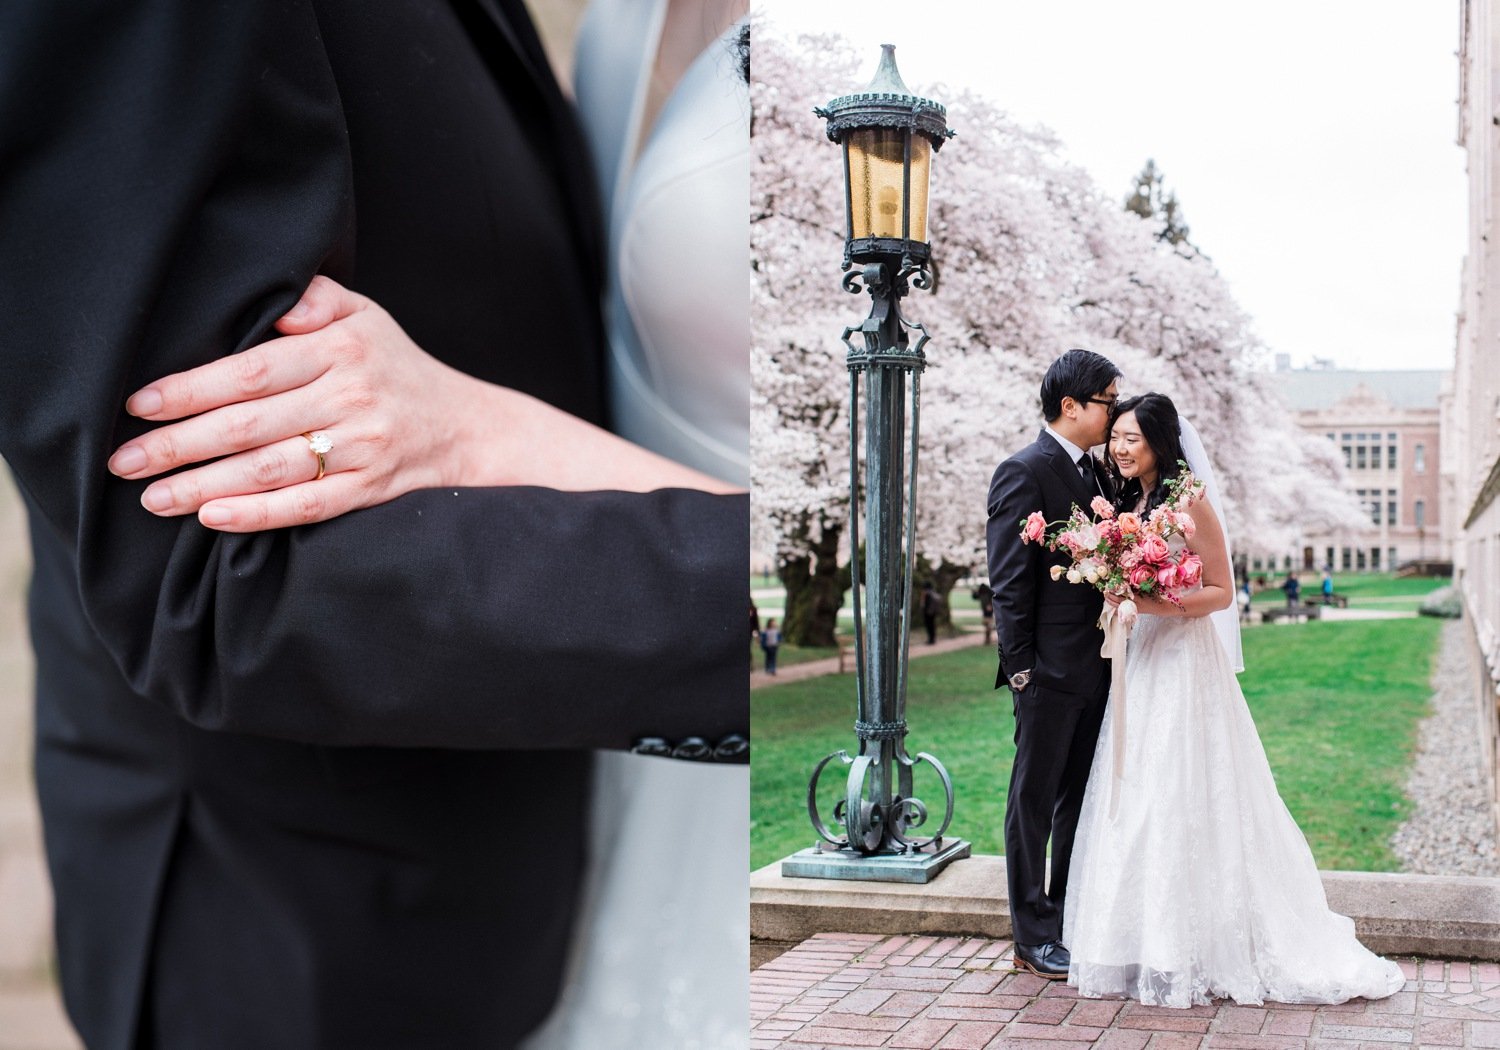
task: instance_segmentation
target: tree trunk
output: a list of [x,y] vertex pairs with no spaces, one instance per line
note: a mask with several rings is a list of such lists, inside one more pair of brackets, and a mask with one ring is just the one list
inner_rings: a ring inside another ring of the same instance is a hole
[[941,608],[937,620],[937,625],[944,635],[955,635],[952,616],[951,594],[958,580],[968,575],[973,567],[956,565],[945,560],[934,570],[924,554],[919,554],[915,560],[911,612],[914,629],[914,636],[923,623],[922,609],[922,585],[930,580],[941,602]]
[[786,592],[784,619],[782,630],[784,641],[797,646],[834,647],[837,643],[838,612],[850,583],[849,569],[838,565],[837,556],[841,527],[828,527],[823,530],[821,540],[814,544],[810,554],[783,561],[777,572]]
[[935,589],[942,600],[943,607],[939,622],[951,635],[953,628],[951,594],[958,581],[970,574],[972,567],[956,565],[944,560],[939,565],[933,576]]

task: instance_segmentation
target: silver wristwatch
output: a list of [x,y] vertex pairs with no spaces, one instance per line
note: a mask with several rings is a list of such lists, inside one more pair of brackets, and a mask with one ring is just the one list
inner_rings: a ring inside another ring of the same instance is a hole
[[1022,691],[1029,685],[1032,673],[1030,669],[1018,672],[1009,677],[1008,681],[1012,689],[1017,692]]

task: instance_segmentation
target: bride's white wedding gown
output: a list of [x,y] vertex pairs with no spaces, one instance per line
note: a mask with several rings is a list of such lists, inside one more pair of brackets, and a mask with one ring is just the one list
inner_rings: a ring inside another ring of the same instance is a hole
[[1105,715],[1077,831],[1066,899],[1063,940],[1073,959],[1068,980],[1085,996],[1127,995],[1146,1004],[1185,1007],[1223,996],[1243,1004],[1276,1002],[1335,1003],[1357,997],[1382,998],[1401,989],[1405,980],[1397,964],[1374,955],[1357,941],[1352,920],[1330,911],[1311,850],[1279,795],[1258,734],[1218,635],[1208,617],[1140,617],[1128,642],[1124,779],[1116,817],[1109,816],[1113,737],[1111,711]]

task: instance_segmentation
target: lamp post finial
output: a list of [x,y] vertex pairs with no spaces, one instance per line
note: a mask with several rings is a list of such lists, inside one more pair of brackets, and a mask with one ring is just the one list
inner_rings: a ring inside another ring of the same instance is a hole
[[877,70],[866,92],[912,96],[913,92],[905,85],[898,70],[895,57],[895,44],[881,44],[882,52]]

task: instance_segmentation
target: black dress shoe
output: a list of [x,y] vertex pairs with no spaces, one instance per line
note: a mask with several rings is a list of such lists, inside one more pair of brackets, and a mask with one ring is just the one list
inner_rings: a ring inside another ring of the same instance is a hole
[[1063,980],[1067,978],[1071,959],[1068,950],[1059,942],[1050,942],[1031,946],[1015,944],[1013,948],[1013,959],[1019,968],[1048,980]]

